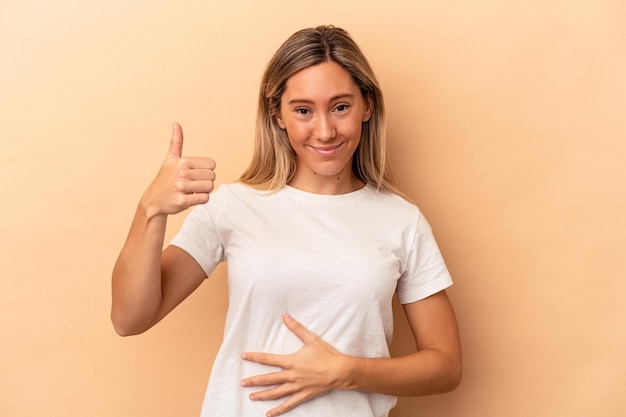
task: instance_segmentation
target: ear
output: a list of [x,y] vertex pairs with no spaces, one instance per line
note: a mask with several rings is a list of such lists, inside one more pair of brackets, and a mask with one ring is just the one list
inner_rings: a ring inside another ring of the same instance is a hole
[[373,101],[370,93],[367,93],[364,97],[364,104],[365,106],[363,116],[363,123],[367,122],[370,119],[373,112]]
[[284,122],[279,113],[277,113],[274,117],[279,127],[284,130],[286,129],[286,126]]

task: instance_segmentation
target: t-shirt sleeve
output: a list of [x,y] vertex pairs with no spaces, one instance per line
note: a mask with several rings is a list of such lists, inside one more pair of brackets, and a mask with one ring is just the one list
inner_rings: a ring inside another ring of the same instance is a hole
[[397,291],[398,300],[402,305],[418,301],[436,293],[452,285],[452,280],[436,242],[430,226],[427,221],[420,213],[415,230],[412,244],[410,244],[404,270],[398,282]]
[[224,190],[219,189],[211,194],[209,202],[203,205],[194,207],[184,221],[180,229],[170,242],[170,245],[176,246],[182,249],[188,253],[195,259],[205,272],[208,278],[219,263],[223,261],[224,257],[224,249],[217,226],[220,215],[223,210],[224,202]]

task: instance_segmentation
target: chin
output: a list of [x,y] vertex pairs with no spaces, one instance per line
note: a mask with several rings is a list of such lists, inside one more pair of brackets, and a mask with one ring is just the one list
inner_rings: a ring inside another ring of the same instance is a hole
[[321,176],[326,176],[330,177],[335,176],[339,176],[348,172],[345,168],[345,166],[327,166],[321,165],[312,167],[315,174]]

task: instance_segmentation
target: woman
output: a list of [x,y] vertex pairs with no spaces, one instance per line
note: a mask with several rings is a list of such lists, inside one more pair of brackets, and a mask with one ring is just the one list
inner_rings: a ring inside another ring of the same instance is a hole
[[[238,182],[213,189],[215,163],[210,158],[182,158],[182,128],[175,123],[169,152],[159,172],[142,197],[125,244],[113,271],[112,322],[120,335],[137,334],[149,329],[199,286],[221,261],[228,262],[229,303],[223,344],[215,360],[201,415],[241,417],[266,416],[387,416],[399,396],[439,393],[455,389],[461,378],[461,350],[454,312],[445,292],[451,280],[426,220],[396,189],[385,155],[385,124],[382,92],[366,59],[346,31],[329,25],[297,32],[280,47],[266,68],[260,90],[255,150],[252,162]],[[417,344],[416,352],[399,358],[388,358],[393,326],[391,302],[395,292],[403,305]],[[184,210],[196,205],[171,243],[162,251],[167,216]]]

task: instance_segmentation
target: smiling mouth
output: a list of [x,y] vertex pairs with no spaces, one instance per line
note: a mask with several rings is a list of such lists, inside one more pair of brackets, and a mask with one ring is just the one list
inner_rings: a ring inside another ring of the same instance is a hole
[[337,151],[343,144],[343,142],[333,146],[323,147],[321,147],[311,146],[312,149],[318,153],[325,156],[328,156],[332,155],[337,152]]

